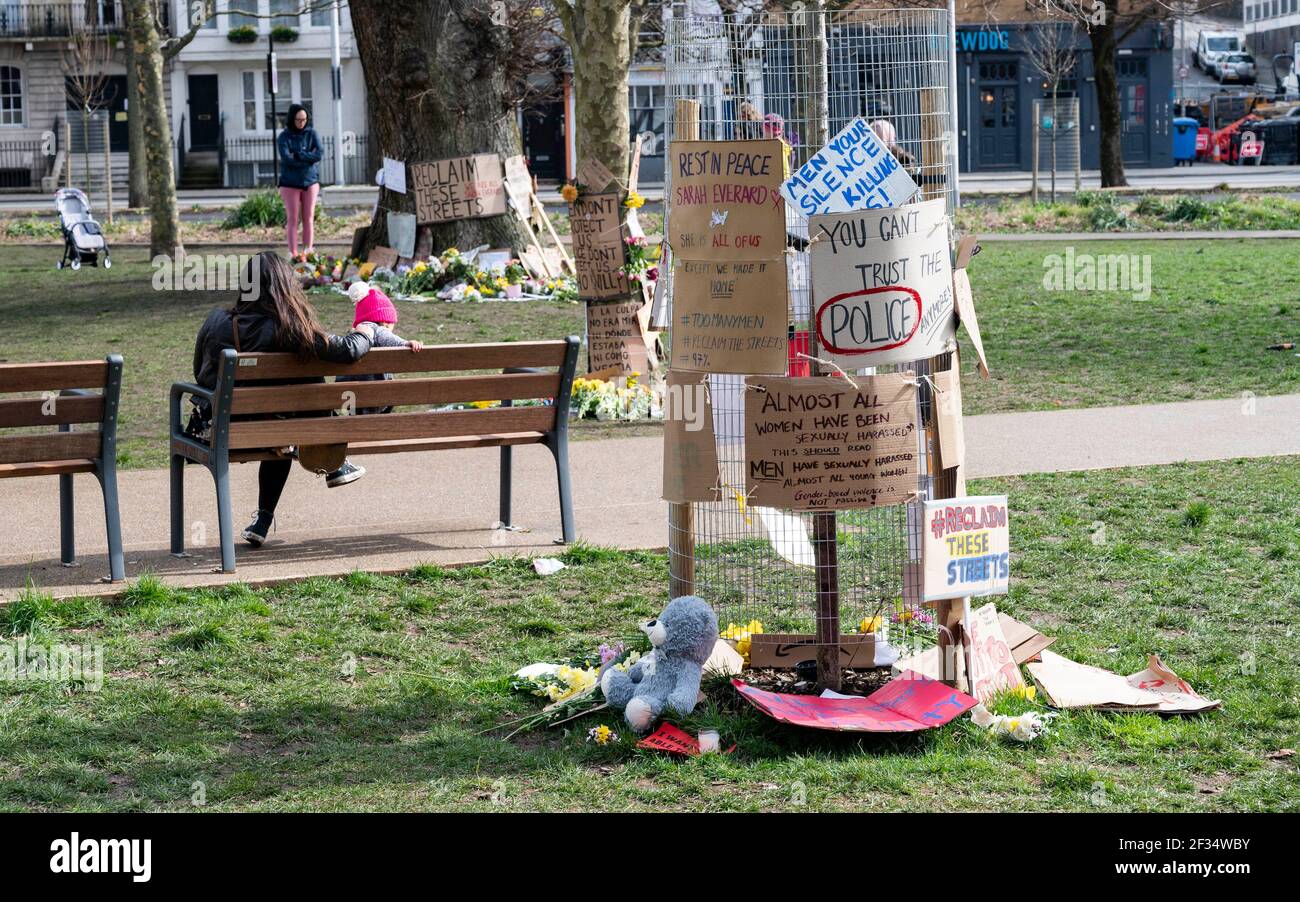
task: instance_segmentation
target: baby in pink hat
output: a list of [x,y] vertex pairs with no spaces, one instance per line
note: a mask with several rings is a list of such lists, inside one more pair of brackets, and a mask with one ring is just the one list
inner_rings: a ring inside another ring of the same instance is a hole
[[[356,281],[348,289],[348,296],[355,303],[354,330],[363,323],[371,324],[374,337],[371,343],[371,348],[390,347],[406,347],[413,351],[421,351],[424,345],[420,341],[403,339],[392,330],[400,317],[391,299],[379,289],[363,281]],[[338,377],[335,381],[368,381],[393,378],[391,374],[386,373],[381,375]],[[391,412],[391,407],[381,408],[362,408],[356,412],[363,414]]]

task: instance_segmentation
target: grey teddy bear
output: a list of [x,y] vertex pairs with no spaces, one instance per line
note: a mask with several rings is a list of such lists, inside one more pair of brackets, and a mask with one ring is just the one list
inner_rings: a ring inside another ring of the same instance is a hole
[[654,648],[625,672],[609,667],[601,676],[601,688],[610,707],[623,708],[627,723],[637,732],[645,732],[667,708],[683,715],[690,714],[696,703],[704,665],[711,655],[719,636],[717,618],[711,607],[701,597],[683,596],[671,600],[658,618],[649,621],[640,627],[648,636]]

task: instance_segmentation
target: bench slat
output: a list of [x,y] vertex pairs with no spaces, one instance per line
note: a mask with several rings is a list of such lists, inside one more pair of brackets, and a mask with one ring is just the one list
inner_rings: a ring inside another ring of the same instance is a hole
[[56,475],[85,472],[93,472],[96,464],[91,460],[56,460],[21,464],[0,464],[0,479],[7,478],[48,475]]
[[53,410],[48,415],[44,412],[50,402],[43,398],[28,398],[0,399],[0,428],[13,427],[91,423],[99,423],[103,417],[104,400],[102,396],[59,396],[53,400]]
[[281,386],[259,386],[237,387],[234,392],[231,410],[233,415],[261,413],[339,409],[343,403],[343,393],[349,391],[355,393],[355,408],[453,403],[483,400],[511,400],[552,398],[559,391],[560,374],[541,373],[449,377]]
[[0,464],[23,464],[36,462],[94,458],[100,454],[102,435],[97,431],[50,433],[35,435],[23,435],[0,437]]
[[433,346],[417,352],[402,348],[380,348],[372,350],[356,363],[338,364],[316,361],[302,361],[295,355],[283,353],[268,354],[248,353],[239,355],[235,377],[240,381],[344,375],[501,369],[511,367],[538,367],[561,366],[565,360],[566,345],[564,341],[524,342]]
[[[545,440],[545,432],[518,432],[475,436],[427,439],[398,440],[381,442],[364,442],[348,444],[348,456],[383,454],[416,451],[430,451],[539,444]],[[230,452],[229,459],[233,463],[280,459],[284,456],[265,449],[244,449]]]
[[556,408],[552,406],[497,408],[468,411],[378,414],[372,415],[263,420],[230,424],[230,449],[271,448],[284,446],[453,437],[466,437],[507,432],[546,431],[555,428]]
[[70,388],[101,388],[107,380],[107,364],[105,360],[94,361],[52,362],[21,364],[0,364],[0,393],[54,390]]

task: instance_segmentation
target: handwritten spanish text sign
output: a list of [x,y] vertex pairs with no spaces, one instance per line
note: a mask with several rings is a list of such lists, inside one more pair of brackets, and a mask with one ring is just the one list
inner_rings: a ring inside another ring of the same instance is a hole
[[818,336],[819,356],[829,359],[846,370],[925,359],[952,348],[955,342],[954,300],[944,202],[938,199],[892,209],[811,217],[809,224],[813,319]]
[[625,245],[623,237],[619,194],[612,192],[601,194],[583,194],[569,206],[574,259],[579,283],[579,296],[584,300],[598,300],[628,296],[631,292],[629,282],[622,268],[625,264]]
[[587,304],[587,339],[589,355],[589,368],[591,372],[613,369],[625,374],[637,373],[648,375],[649,369],[647,347],[638,317],[643,302],[637,299],[618,302],[594,302]]
[[746,491],[750,505],[808,511],[851,509],[904,502],[915,490],[918,474],[917,388],[911,373],[859,377],[856,390],[846,379],[827,377],[799,378],[751,376],[745,382],[745,461]]
[[699,261],[678,259],[674,262],[672,368],[698,372],[749,374],[754,373],[783,374],[787,369],[788,331],[787,275],[784,255],[769,261]]
[[667,236],[677,259],[719,261],[750,260],[773,260],[785,252],[785,207],[779,191],[784,151],[780,140],[755,140],[751,141],[675,141],[670,145],[671,193]]
[[417,218],[421,224],[487,217],[504,214],[507,209],[504,189],[501,158],[498,154],[489,153],[435,161],[409,164],[409,181],[414,189]]
[[863,118],[856,118],[851,122],[784,182],[780,191],[793,208],[804,216],[900,206],[908,202],[917,191],[917,185]]
[[751,687],[739,679],[733,679],[732,683],[739,693],[761,711],[779,722],[824,730],[898,733],[919,731],[942,726],[974,707],[978,700],[938,682],[908,670],[867,697],[859,698],[831,698],[768,692]]
[[1009,583],[1009,541],[1007,496],[999,495],[925,501],[922,528],[923,600],[927,602],[946,599],[1007,593]]

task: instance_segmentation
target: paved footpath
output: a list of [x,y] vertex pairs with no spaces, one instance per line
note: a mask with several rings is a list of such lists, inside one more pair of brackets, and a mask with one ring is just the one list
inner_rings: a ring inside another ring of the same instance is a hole
[[[552,541],[560,534],[552,457],[542,446],[515,448],[515,522],[528,531],[496,530],[498,451],[479,449],[363,458],[369,472],[358,485],[331,490],[299,468],[292,473],[270,542],[258,551],[237,543],[238,573],[234,578],[213,572],[218,563],[214,489],[206,470],[186,469],[187,525],[194,556],[177,559],[168,554],[168,471],[130,470],[119,475],[128,580],[150,571],[173,584],[191,586],[241,581],[254,584],[359,570],[395,571],[425,562],[451,565],[485,560],[497,554],[544,556],[561,551]],[[967,417],[968,474],[973,477],[1094,469],[1188,461],[1300,454],[1300,394],[1253,398],[1253,409],[1241,399],[975,416]],[[55,479],[0,479],[0,600],[13,599],[28,581],[59,596],[114,592],[122,589],[96,582],[107,570],[100,494],[92,477],[75,476],[79,567],[60,566],[57,487]],[[578,536],[592,543],[623,548],[663,548],[667,542],[666,505],[659,498],[661,438],[654,436],[573,442],[570,446]],[[234,467],[234,515],[240,529],[256,507],[255,467]]]

